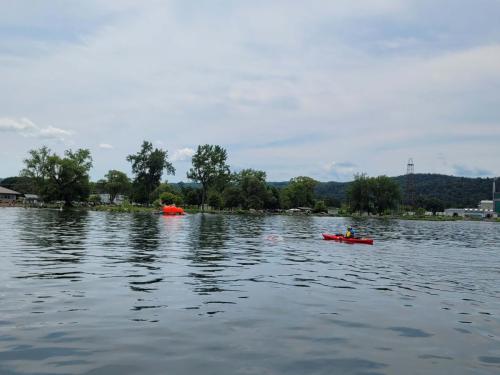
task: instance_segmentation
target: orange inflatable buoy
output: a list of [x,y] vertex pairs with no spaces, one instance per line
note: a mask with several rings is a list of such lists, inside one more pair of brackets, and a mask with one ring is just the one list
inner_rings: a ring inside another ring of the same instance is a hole
[[163,214],[166,215],[184,215],[185,213],[183,209],[174,205],[166,205],[168,206],[163,206],[162,211]]

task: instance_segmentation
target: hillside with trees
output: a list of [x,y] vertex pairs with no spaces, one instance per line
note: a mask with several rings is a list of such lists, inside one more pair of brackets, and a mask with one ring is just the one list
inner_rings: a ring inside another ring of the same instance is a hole
[[[475,178],[459,177],[436,174],[414,174],[415,193],[417,204],[421,201],[432,199],[438,200],[444,204],[445,208],[453,207],[455,208],[476,207],[481,200],[488,200],[492,199],[492,192],[493,178]],[[405,176],[393,177],[400,185],[404,192],[406,181]]]
[[[455,207],[453,208],[476,207],[480,200],[491,200],[492,190],[493,178],[474,178],[460,177],[437,174],[414,174],[414,180],[416,205],[422,207],[430,205],[439,201],[444,208]],[[335,203],[347,201],[347,192],[352,182],[320,182],[316,187],[315,192],[317,197],[322,199],[335,201]],[[404,196],[406,185],[406,176],[390,177],[399,184],[399,185]],[[283,186],[287,183],[278,183]]]

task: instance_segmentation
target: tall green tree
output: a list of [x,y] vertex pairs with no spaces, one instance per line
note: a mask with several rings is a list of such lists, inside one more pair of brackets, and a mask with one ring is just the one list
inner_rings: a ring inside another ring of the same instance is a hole
[[131,182],[128,176],[123,172],[116,170],[110,170],[105,176],[105,187],[110,197],[110,202],[114,203],[117,195],[122,194],[124,195],[129,194],[131,187]]
[[74,152],[70,150],[65,151],[63,158],[59,156],[46,147],[42,147],[41,149],[29,151],[31,157],[24,160],[25,167],[21,173],[22,175],[33,179],[36,183],[39,194],[46,200],[63,200],[66,206],[70,206],[74,200],[86,200],[90,192],[89,179],[89,172],[92,166],[92,158],[89,150],[85,149],[79,149]]
[[237,178],[241,192],[242,200],[242,204],[245,209],[262,209],[268,201],[268,191],[266,183],[266,173],[262,171],[250,169],[243,169],[237,176]]
[[365,173],[361,174],[356,174],[353,181],[348,188],[347,193],[348,198],[351,210],[354,212],[356,211],[369,213],[373,211],[373,202],[371,182],[369,177]]
[[243,200],[241,192],[241,189],[235,184],[229,184],[224,190],[222,196],[224,207],[227,208],[231,209],[236,208],[242,206],[242,202]]
[[166,169],[167,174],[175,175],[175,169],[172,164],[168,161],[168,154],[166,150],[154,148],[151,142],[144,141],[139,152],[135,154],[127,156],[127,161],[132,162],[132,171],[135,175],[134,186],[135,199],[141,203],[151,203],[151,194],[160,184],[163,173]]
[[281,207],[281,203],[280,192],[278,188],[272,186],[268,186],[267,189],[267,198],[265,208],[268,209],[278,209]]
[[379,214],[383,214],[384,212],[396,209],[401,199],[401,193],[399,185],[392,179],[388,177],[383,175],[371,179],[371,185],[373,201],[373,205],[375,212]]
[[218,191],[214,190],[211,190],[208,195],[208,199],[207,201],[208,203],[212,208],[220,210],[222,208],[223,204],[223,200],[221,195]]
[[183,198],[184,203],[188,205],[200,206],[201,202],[201,189],[190,186],[182,182],[178,184],[180,189],[180,192]]
[[365,174],[358,174],[347,190],[351,210],[353,211],[382,214],[389,210],[394,210],[398,205],[401,198],[401,193],[399,184],[392,179],[386,176],[379,176],[372,179]]
[[226,163],[227,159],[227,151],[219,145],[210,145],[206,144],[198,146],[196,153],[192,156],[192,167],[187,173],[187,178],[200,183],[202,187],[202,194],[201,205],[203,211],[206,200],[208,189],[214,185],[219,184],[221,180],[226,180],[230,173],[229,167]]
[[90,183],[91,194],[103,194],[107,193],[107,180],[103,178],[104,179],[99,179],[98,181]]
[[282,197],[284,208],[301,207],[312,207],[314,204],[314,190],[319,181],[312,179],[313,178],[301,176],[291,179],[289,184],[282,190]]
[[48,171],[48,160],[52,153],[50,149],[46,145],[38,149],[33,149],[29,151],[29,157],[23,160],[25,167],[21,172],[21,176],[29,178],[33,181],[36,193],[45,198],[48,198],[45,190],[47,187],[46,181],[48,178],[49,169]]

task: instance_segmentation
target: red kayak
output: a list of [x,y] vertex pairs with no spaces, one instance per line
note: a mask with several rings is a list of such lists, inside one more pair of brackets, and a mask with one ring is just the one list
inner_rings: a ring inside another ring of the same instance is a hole
[[328,234],[324,233],[322,234],[325,240],[332,240],[341,242],[352,243],[356,243],[373,245],[373,239],[365,238],[347,238],[342,235],[334,234]]

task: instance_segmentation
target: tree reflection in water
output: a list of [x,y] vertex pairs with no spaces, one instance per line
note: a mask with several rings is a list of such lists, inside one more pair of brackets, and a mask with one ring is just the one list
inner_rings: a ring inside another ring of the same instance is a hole
[[189,252],[186,259],[192,263],[189,265],[197,270],[189,274],[193,281],[195,286],[195,292],[202,294],[208,294],[225,290],[221,286],[222,278],[230,260],[230,253],[225,246],[228,236],[228,227],[227,218],[223,215],[200,214],[193,218],[192,227],[190,238]]
[[28,268],[27,273],[18,277],[25,278],[69,279],[75,281],[81,278],[81,271],[77,265],[81,263],[86,253],[85,244],[88,232],[88,212],[80,210],[25,210],[22,215],[18,215],[18,225],[20,232],[19,238],[27,245],[25,250],[31,252],[32,256],[20,258],[21,265]]
[[265,230],[267,218],[265,216],[257,215],[241,215],[243,216],[235,217],[233,221],[232,219],[234,235],[239,237],[239,243],[236,245],[238,250],[235,254],[237,264],[244,266],[254,265],[264,261],[263,257],[262,257],[264,249],[262,245],[264,240],[265,245],[271,245],[271,243],[267,237],[263,238],[262,237]]
[[[134,214],[131,220],[131,224],[129,234],[129,244],[131,251],[128,261],[133,267],[131,274],[127,275],[130,279],[129,283],[131,289],[135,291],[146,292],[158,289],[155,285],[164,279],[159,276],[161,273],[161,267],[156,264],[158,260],[158,251],[160,244],[160,238],[159,217],[151,214]],[[144,269],[148,271],[144,273]]]

